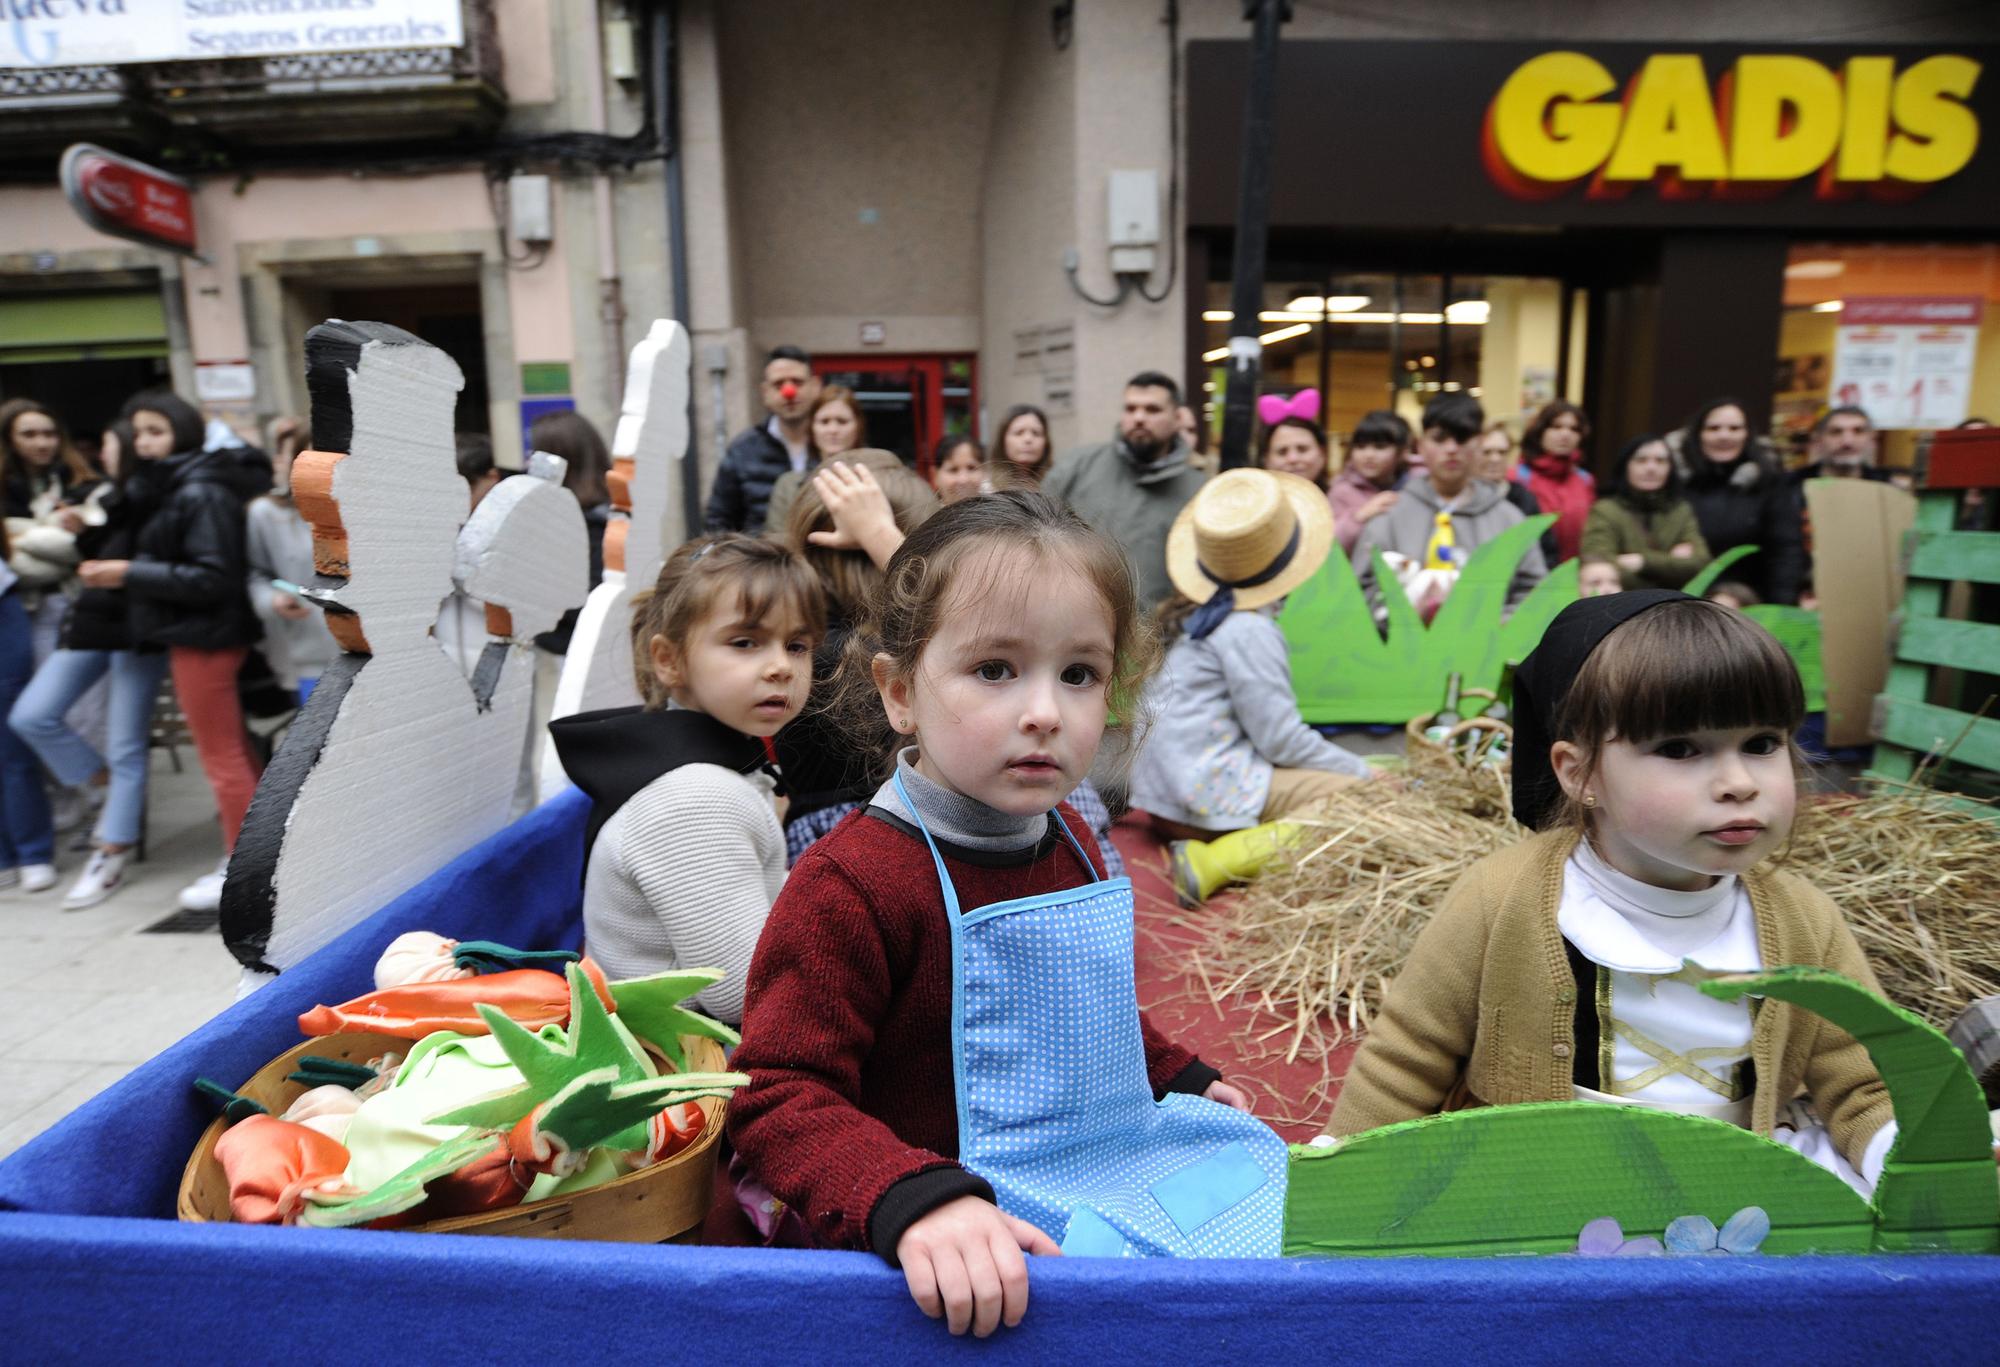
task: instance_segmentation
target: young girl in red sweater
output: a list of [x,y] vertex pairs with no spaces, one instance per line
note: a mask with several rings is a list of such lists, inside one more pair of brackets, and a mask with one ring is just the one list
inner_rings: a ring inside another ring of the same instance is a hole
[[1041,493],[1010,491],[952,504],[913,531],[888,565],[871,624],[857,632],[842,669],[849,688],[866,683],[903,748],[888,784],[801,857],[771,913],[751,968],[739,1066],[753,1082],[730,1106],[729,1135],[748,1164],[826,1246],[873,1250],[900,1267],[924,1313],[983,1336],[1026,1311],[1026,1253],[1270,1256],[1278,1251],[1286,1148],[1216,1071],[1153,1030],[1136,1006],[1129,879],[1107,880],[1066,795],[1087,775],[1115,716],[1130,722],[1151,649],[1120,548]]

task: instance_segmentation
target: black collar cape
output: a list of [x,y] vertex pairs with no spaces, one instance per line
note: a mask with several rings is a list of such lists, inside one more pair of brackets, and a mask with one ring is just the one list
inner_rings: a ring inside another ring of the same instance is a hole
[[549,722],[549,731],[566,774],[594,802],[586,835],[585,862],[604,824],[633,797],[658,778],[684,765],[704,762],[745,774],[761,769],[772,772],[763,741],[730,728],[703,712],[683,709],[661,710],[630,707],[575,714]]
[[1600,642],[1619,626],[1639,614],[1663,603],[1687,599],[1691,596],[1674,590],[1637,590],[1578,600],[1563,610],[1546,629],[1537,647],[1517,669],[1514,682],[1515,735],[1512,750],[1512,808],[1515,819],[1529,829],[1540,830],[1555,813],[1563,796],[1550,759],[1555,720],[1578,673]]

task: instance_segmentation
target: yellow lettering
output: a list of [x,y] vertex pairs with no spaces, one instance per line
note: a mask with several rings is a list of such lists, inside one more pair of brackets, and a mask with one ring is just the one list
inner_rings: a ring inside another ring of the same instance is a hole
[[1961,101],[1969,97],[1980,74],[1980,64],[1962,56],[1942,55],[1921,59],[1895,80],[1891,106],[1898,131],[1890,139],[1883,167],[1889,177],[1908,182],[1926,183],[1941,180],[1965,167],[1978,146],[1978,124],[1973,114]]
[[1689,54],[1666,54],[1650,57],[1637,77],[1618,142],[1604,171],[1606,181],[1645,181],[1654,178],[1663,166],[1674,168],[1686,180],[1709,181],[1727,178],[1729,167],[1700,57]]
[[[1834,154],[1842,131],[1841,89],[1838,80],[1824,65],[1807,58],[1783,55],[1762,55],[1742,57],[1735,66],[1731,115],[1730,178],[1739,181],[1786,181],[1812,174]],[[1788,109],[1792,115],[1791,127],[1784,126]]]
[[1587,56],[1569,52],[1552,52],[1532,59],[1513,72],[1495,98],[1491,131],[1504,162],[1532,180],[1554,183],[1576,180],[1594,171],[1609,155],[1618,132],[1620,112],[1616,106],[1590,103],[1616,89],[1616,81],[1602,64]]
[[1882,180],[1890,119],[1889,105],[1894,73],[1893,57],[1855,57],[1845,65],[1843,128],[1834,177],[1841,182],[1869,182]]

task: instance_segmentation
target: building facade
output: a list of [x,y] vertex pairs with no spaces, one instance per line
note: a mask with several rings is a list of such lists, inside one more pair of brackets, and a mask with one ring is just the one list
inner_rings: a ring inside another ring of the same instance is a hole
[[[364,316],[402,324],[451,351],[468,375],[459,426],[488,432],[509,464],[534,413],[571,404],[604,425],[615,411],[625,349],[655,316],[681,316],[695,336],[694,455],[702,474],[755,410],[758,358],[792,342],[860,392],[874,441],[917,457],[946,432],[982,436],[1012,403],[1044,406],[1059,447],[1107,435],[1125,376],[1165,368],[1211,405],[1228,317],[1248,32],[1238,0],[456,0],[457,41],[337,51],[63,64],[31,17],[0,40],[0,393],[39,393],[86,431],[140,383],[163,378],[245,430],[305,408],[300,339],[321,317]],[[1703,396],[1731,393],[1780,435],[1841,394],[1961,384],[1964,415],[1999,412],[2000,158],[1977,133],[1992,118],[2000,10],[1903,3],[1540,3],[1479,7],[1434,0],[1382,6],[1298,0],[1280,54],[1264,363],[1267,388],[1319,388],[1336,434],[1370,407],[1416,410],[1434,392],[1470,389],[1503,421],[1561,393],[1591,406],[1603,448],[1679,421]],[[53,183],[57,155],[78,140],[133,154],[195,181],[203,260],[181,260],[86,229]],[[1837,306],[1859,298],[1919,301],[1892,339],[1845,327]],[[1924,340],[1924,299],[1962,300],[1951,346]],[[440,0],[374,0],[377,15]]]

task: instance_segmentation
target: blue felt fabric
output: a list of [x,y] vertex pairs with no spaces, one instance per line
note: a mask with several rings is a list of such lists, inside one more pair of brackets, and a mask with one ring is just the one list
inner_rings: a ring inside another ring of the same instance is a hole
[[542,947],[576,945],[585,800],[571,791],[397,900],[377,917],[139,1069],[0,1167],[0,1271],[6,1360],[26,1362],[207,1361],[223,1355],[303,1363],[515,1361],[554,1353],[569,1367],[663,1358],[733,1365],[771,1360],[924,1361],[949,1348],[996,1362],[1212,1360],[1318,1363],[1716,1362],[1754,1356],[1814,1363],[1991,1362],[2000,1336],[2000,1257],[1398,1260],[1035,1260],[1027,1322],[987,1343],[955,1342],[911,1305],[902,1275],[867,1255],[178,1224],[169,1218],[181,1168],[209,1114],[187,1089],[197,1073],[236,1083],[295,1040],[298,1011],[366,991],[375,954],[391,935],[413,927]]
[[574,948],[581,942],[580,893],[584,827],[590,802],[572,787],[413,888],[381,912],[146,1063],[0,1164],[0,1209],[60,1214],[173,1218],[178,1185],[186,1160],[216,1109],[191,1089],[197,1075],[236,1087],[272,1058],[301,1041],[296,1017],[316,1004],[341,1002],[373,989],[373,965],[391,938],[407,930],[428,929],[451,938],[491,938],[526,948]]
[[553,1356],[569,1367],[642,1362],[931,1362],[949,1347],[984,1362],[1245,1362],[1319,1364],[1711,1363],[1761,1359],[1810,1364],[1991,1362],[2000,1333],[2000,1258],[1505,1259],[1478,1261],[1034,1260],[1026,1322],[984,1343],[955,1342],[913,1307],[901,1275],[866,1254],[603,1244],[18,1216],[0,1219],[0,1304],[13,1362],[191,1362],[246,1355],[250,1360],[332,1364],[518,1362]]

